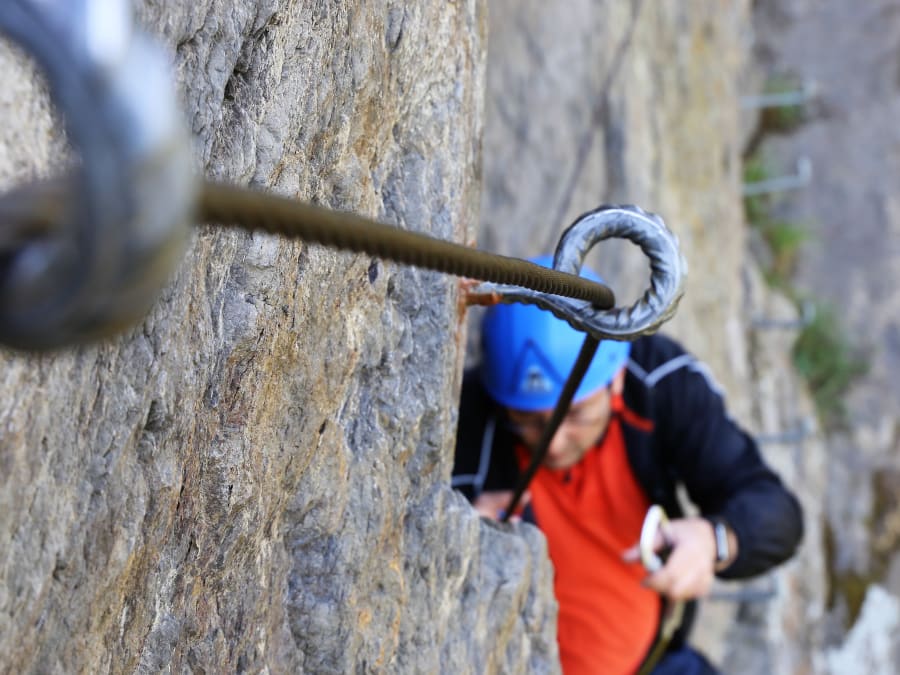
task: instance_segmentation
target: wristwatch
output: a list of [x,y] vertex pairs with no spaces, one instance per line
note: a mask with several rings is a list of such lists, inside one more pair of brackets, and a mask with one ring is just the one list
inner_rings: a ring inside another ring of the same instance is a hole
[[713,528],[716,549],[715,562],[717,566],[722,564],[728,561],[730,554],[728,536],[728,530],[727,526],[723,520],[716,518],[707,518]]

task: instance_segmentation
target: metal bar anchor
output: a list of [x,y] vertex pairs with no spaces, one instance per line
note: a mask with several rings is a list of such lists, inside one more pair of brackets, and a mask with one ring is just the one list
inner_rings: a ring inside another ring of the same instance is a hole
[[817,312],[815,304],[808,300],[803,300],[800,305],[800,315],[795,319],[780,319],[765,317],[761,317],[751,320],[751,326],[756,329],[777,329],[798,330],[802,329],[811,324],[815,317]]
[[811,160],[804,155],[797,160],[796,173],[769,179],[742,184],[742,195],[746,197],[770,193],[788,191],[805,187],[811,182],[813,173]]
[[754,437],[758,444],[787,444],[800,443],[813,434],[816,430],[816,422],[808,416],[800,419],[794,428],[771,434],[761,434]]
[[813,80],[804,80],[797,90],[782,92],[776,92],[745,96],[740,99],[740,107],[745,110],[756,110],[768,108],[801,106],[818,96],[819,90],[818,84]]
[[708,601],[747,603],[760,603],[769,601],[775,598],[779,592],[779,586],[774,575],[770,573],[767,577],[768,581],[765,587],[760,588],[758,585],[745,585],[736,589],[726,588],[713,590],[707,598]]

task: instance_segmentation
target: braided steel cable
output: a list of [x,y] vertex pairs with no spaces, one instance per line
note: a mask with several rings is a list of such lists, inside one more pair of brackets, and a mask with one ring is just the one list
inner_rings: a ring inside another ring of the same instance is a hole
[[197,220],[232,224],[251,230],[261,230],[355,252],[365,253],[400,263],[479,280],[512,285],[552,294],[588,301],[599,309],[611,309],[615,304],[613,292],[606,286],[575,275],[553,270],[519,259],[489,253],[419,233],[400,229],[348,212],[340,212],[302,202],[233,185],[207,182],[202,187]]
[[[197,197],[188,209],[187,221],[223,224],[295,238],[481,281],[470,295],[473,302],[522,302],[540,305],[596,339],[632,340],[653,332],[673,314],[683,290],[686,271],[675,237],[659,217],[632,206],[604,206],[582,216],[564,233],[554,257],[555,268],[546,268],[521,259],[494,254],[389,225],[356,214],[338,211],[234,185],[198,181]],[[0,222],[6,223],[0,236],[0,253],[13,260],[24,248],[45,242],[51,245],[70,236],[68,216],[78,203],[77,177],[71,176],[19,186],[0,197]],[[612,291],[606,286],[576,275],[588,250],[598,242],[611,237],[623,237],[638,244],[651,262],[651,284],[642,299],[629,308],[616,308]],[[112,335],[140,316],[133,307],[149,307],[163,283],[157,275],[146,275],[144,267],[131,265],[126,279],[132,303],[107,302],[100,321],[92,321],[91,335],[45,335],[39,326],[29,329],[31,340],[0,340],[14,346],[30,349],[80,342],[86,338]],[[167,258],[174,268],[183,237],[177,228],[156,241],[154,259]],[[105,264],[125,265],[120,261],[103,259]],[[44,282],[52,290],[55,277]]]
[[[0,221],[6,225],[0,233],[0,344],[26,349],[48,349],[112,335],[140,318],[151,306],[185,250],[189,220],[224,222],[358,252],[485,282],[473,292],[499,302],[523,302],[539,305],[597,339],[631,340],[654,331],[675,312],[687,272],[676,238],[659,217],[632,206],[603,206],[576,219],[558,244],[552,269],[379,223],[359,215],[343,213],[240,187],[197,181],[191,171],[190,148],[162,56],[149,37],[133,28],[128,0],[109,0],[110,15],[103,18],[83,3],[49,3],[32,0],[0,1],[0,30],[28,51],[48,75],[51,96],[61,107],[82,161],[76,173],[49,183],[21,186],[0,197]],[[597,243],[610,237],[625,238],[639,245],[651,263],[651,285],[640,300],[629,308],[615,308],[613,292],[606,286],[578,276],[586,252]]]

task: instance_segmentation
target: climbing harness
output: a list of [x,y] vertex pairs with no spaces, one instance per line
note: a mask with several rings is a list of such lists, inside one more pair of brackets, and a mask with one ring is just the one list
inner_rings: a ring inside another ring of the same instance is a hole
[[20,348],[41,349],[79,342],[119,330],[145,314],[182,256],[188,233],[187,220],[195,194],[190,147],[162,53],[140,32],[133,29],[127,0],[73,0],[69,1],[3,0],[0,4],[0,30],[33,56],[47,77],[50,94],[63,112],[69,137],[81,156],[72,181],[56,181],[36,192],[54,194],[58,198],[35,209],[23,209],[23,205],[34,205],[35,189],[19,189],[2,200],[3,234],[0,238],[0,343]]
[[[179,115],[162,59],[144,35],[132,28],[126,0],[74,0],[70,3],[6,0],[0,4],[0,29],[33,55],[48,76],[51,96],[63,110],[70,136],[82,156],[76,172],[68,178],[16,188],[0,198],[0,343],[26,349],[58,347],[112,334],[140,318],[149,308],[184,251],[188,222],[217,222],[266,231],[484,281],[475,293],[494,294],[503,302],[528,302],[543,306],[595,338],[630,339],[655,331],[673,312],[683,290],[686,269],[675,238],[659,218],[634,207],[604,207],[580,217],[566,232],[557,249],[553,270],[385,225],[357,215],[342,213],[239,187],[194,181],[191,175],[190,145],[178,122]],[[610,237],[623,237],[638,243],[651,260],[651,288],[632,308],[615,310],[611,289],[577,276],[585,254],[595,243]]]
[[[645,516],[639,540],[639,549],[641,562],[647,571],[652,574],[660,570],[664,566],[667,553],[671,546],[669,531],[669,520],[662,506],[652,505]],[[663,598],[662,620],[657,638],[652,648],[638,672],[638,675],[648,675],[658,663],[675,633],[682,624],[685,606],[684,601],[673,601]],[[658,554],[655,549],[657,534],[661,534],[665,543],[665,547],[662,556]]]

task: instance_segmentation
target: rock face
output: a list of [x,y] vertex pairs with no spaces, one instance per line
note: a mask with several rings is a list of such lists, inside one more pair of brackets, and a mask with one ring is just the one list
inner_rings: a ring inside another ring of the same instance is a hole
[[[180,269],[145,322],[109,343],[42,356],[3,353],[0,377],[0,668],[6,672],[558,672],[552,576],[542,537],[533,529],[483,524],[448,484],[465,329],[455,279],[275,238],[206,227],[199,229]],[[516,256],[551,250],[565,224],[602,202],[629,201],[661,214],[682,240],[691,270],[687,294],[671,330],[709,363],[730,396],[732,410],[755,431],[790,426],[792,410],[757,406],[751,379],[784,365],[748,331],[748,316],[769,307],[744,259],[737,85],[746,49],[748,3],[565,2],[459,0],[445,3],[255,1],[178,3],[144,0],[136,4],[140,21],[168,47],[203,173],[246,184],[463,242],[475,240],[482,200],[480,247]],[[0,54],[0,180],[2,186],[58,168],[65,144],[34,75],[20,57],[3,45]],[[738,646],[763,625],[802,633],[803,610],[787,592],[757,622],[731,623],[737,607],[728,605],[701,624],[721,629],[699,635],[724,659],[719,634],[733,625]],[[647,266],[626,247],[610,245],[594,262],[627,300],[641,292]],[[770,457],[790,477],[817,487],[816,469],[802,466],[789,449]],[[778,582],[790,590],[806,578],[813,611],[817,575],[802,557]],[[754,673],[793,655],[770,629],[759,637],[767,659]]]
[[[900,394],[897,375],[900,359],[896,257],[900,204],[897,197],[899,132],[897,124],[898,90],[895,59],[884,55],[895,53],[900,24],[897,3],[881,0],[853,8],[836,0],[773,2],[766,0],[755,4],[756,66],[761,77],[780,77],[789,81],[815,83],[816,95],[800,117],[802,123],[787,132],[767,134],[758,149],[774,175],[791,172],[798,157],[808,157],[814,171],[807,187],[781,195],[775,200],[776,217],[805,226],[812,236],[799,251],[794,282],[797,289],[833,306],[850,342],[863,352],[871,367],[854,389],[837,393],[848,409],[849,428],[829,435],[825,443],[828,477],[822,496],[827,552],[827,619],[818,627],[820,638],[837,651],[828,657],[832,672],[896,672],[897,654],[865,645],[896,640],[895,610],[885,610],[900,600],[900,518],[897,411]],[[856,671],[842,669],[861,649],[869,652]]]
[[[518,256],[552,252],[564,228],[582,213],[602,203],[634,203],[662,215],[684,247],[689,269],[688,290],[671,329],[689,339],[731,391],[746,383],[746,346],[742,336],[740,271],[744,254],[739,186],[740,154],[736,100],[737,77],[745,56],[746,3],[730,3],[727,12],[717,3],[699,1],[678,5],[643,2],[596,3],[585,0],[566,3],[565,13],[552,3],[497,0],[491,3],[485,169],[481,245]],[[594,264],[619,292],[620,302],[633,301],[644,291],[649,273],[645,258],[627,243],[603,243]],[[711,334],[709,324],[722,328]]]
[[[182,267],[146,321],[116,341],[48,356],[2,355],[0,438],[0,670],[7,672],[427,672],[552,671],[557,667],[549,564],[539,535],[485,527],[448,484],[463,329],[454,279],[283,240],[207,227],[197,231]],[[461,241],[471,239],[478,212],[486,10],[478,0],[432,4],[244,0],[230,3],[142,2],[138,17],[169,49],[195,141],[199,167],[209,176],[252,185]],[[61,137],[33,75],[4,45],[1,173],[4,184],[56,168]]]
[[889,675],[896,672],[896,665],[900,659],[900,643],[897,639],[897,633],[900,626],[900,603],[895,596],[877,585],[872,585],[867,590],[859,618],[848,635],[845,644],[828,652],[827,657],[828,672],[836,674],[841,673],[871,673],[881,675]]

